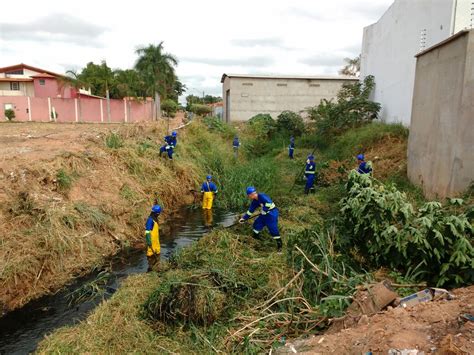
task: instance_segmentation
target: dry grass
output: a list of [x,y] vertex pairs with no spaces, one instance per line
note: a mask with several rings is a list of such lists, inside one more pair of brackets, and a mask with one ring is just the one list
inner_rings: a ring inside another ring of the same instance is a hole
[[[196,149],[196,144],[209,145],[219,142],[220,138],[208,132],[198,124],[189,126],[189,132],[180,131],[176,159],[172,162],[158,156],[158,150],[165,132],[164,127],[155,124],[114,126],[113,132],[123,143],[121,147],[108,148],[104,142],[108,132],[101,128],[96,134],[81,135],[74,143],[74,151],[68,151],[68,142],[64,140],[63,151],[47,158],[26,163],[22,161],[10,161],[8,166],[9,176],[0,180],[0,195],[2,202],[0,209],[0,304],[4,310],[12,310],[39,296],[56,290],[76,276],[87,273],[100,264],[106,257],[115,253],[122,247],[142,242],[143,226],[150,206],[156,198],[163,205],[165,216],[181,205],[191,203],[193,198],[190,192],[208,171],[204,165],[208,152]],[[212,152],[227,157],[231,155],[231,147],[224,144],[217,144]]]

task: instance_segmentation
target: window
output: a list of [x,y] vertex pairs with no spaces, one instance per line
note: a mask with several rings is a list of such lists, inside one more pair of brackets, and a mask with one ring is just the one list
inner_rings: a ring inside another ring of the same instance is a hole
[[39,85],[44,86],[45,84],[45,79],[40,79],[39,81]]
[[11,90],[14,91],[12,90],[18,91],[20,90],[20,86],[19,82],[10,82],[10,90]]
[[288,85],[285,83],[277,83],[277,86],[280,87],[285,87]]
[[23,75],[24,73],[23,69],[18,69],[20,70],[15,70],[7,72],[4,74],[11,75]]
[[320,84],[319,84],[318,84],[313,83],[308,85],[311,87],[320,87]]
[[242,83],[243,86],[253,86],[253,83],[247,83],[249,82],[245,83]]

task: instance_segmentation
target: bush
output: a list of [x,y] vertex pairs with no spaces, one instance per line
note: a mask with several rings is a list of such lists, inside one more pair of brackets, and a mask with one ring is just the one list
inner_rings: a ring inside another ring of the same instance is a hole
[[212,112],[212,108],[206,105],[198,104],[193,104],[190,109],[191,111],[197,115],[202,116],[204,116]]
[[[405,272],[409,270],[419,270],[419,277],[438,286],[457,286],[474,282],[474,248],[472,244],[474,230],[467,213],[452,214],[438,202],[428,202],[416,211],[404,193],[400,192],[393,186],[386,186],[380,183],[375,183],[373,179],[366,175],[360,175],[353,171],[349,176],[347,197],[341,200],[340,229],[345,237],[339,241],[343,248],[352,247],[372,266],[385,266]],[[461,199],[452,199],[451,204],[463,204]]]
[[123,141],[119,134],[114,132],[112,132],[106,136],[106,142],[105,142],[107,147],[113,149],[117,149],[123,146]]
[[72,180],[72,178],[65,170],[61,169],[57,172],[56,176],[56,180],[58,184],[59,189],[63,191],[69,190],[72,185],[73,178]]
[[212,116],[208,116],[204,118],[204,123],[210,131],[216,131],[222,133],[227,138],[233,137],[236,133],[236,132],[235,128],[224,122],[222,120],[217,117]]
[[175,101],[168,99],[169,100],[164,100],[161,104],[161,109],[166,117],[175,117],[175,115],[178,109],[178,105]]
[[378,118],[378,113],[381,107],[380,104],[369,100],[369,96],[375,85],[374,76],[367,76],[362,83],[358,82],[353,84],[344,84],[337,96],[337,101],[323,99],[319,105],[308,109],[308,113],[311,119],[316,121],[318,133],[323,134],[339,134],[350,128],[358,127],[373,120]]
[[247,120],[247,124],[251,126],[254,133],[258,135],[269,137],[276,131],[277,127],[275,120],[271,116],[270,114],[258,114]]
[[290,111],[283,111],[278,117],[276,123],[277,129],[281,132],[287,132],[294,136],[301,136],[304,131],[305,127],[302,117],[298,114],[294,112]]
[[15,111],[12,109],[5,109],[4,112],[4,114],[7,120],[11,121],[16,117],[15,115]]

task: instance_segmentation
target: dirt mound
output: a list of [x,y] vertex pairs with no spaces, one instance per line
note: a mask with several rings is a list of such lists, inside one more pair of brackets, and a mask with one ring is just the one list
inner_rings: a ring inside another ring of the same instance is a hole
[[326,354],[330,353],[339,354],[363,354],[369,352],[376,354],[387,354],[390,349],[417,349],[423,351],[427,354],[433,353],[448,354],[474,354],[474,323],[465,319],[463,314],[474,314],[474,285],[470,287],[454,290],[455,299],[426,302],[410,308],[392,308],[371,317],[361,316],[356,326],[331,334],[320,335],[286,344],[278,353]]

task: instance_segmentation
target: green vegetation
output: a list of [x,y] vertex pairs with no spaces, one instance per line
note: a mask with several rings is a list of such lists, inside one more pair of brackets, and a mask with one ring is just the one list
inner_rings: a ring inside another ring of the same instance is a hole
[[281,132],[295,136],[301,136],[305,130],[305,126],[302,117],[298,114],[294,112],[290,111],[284,111],[277,117],[276,124],[277,130]]
[[[471,243],[474,236],[474,228],[465,213],[461,212],[454,214],[443,209],[440,202],[427,202],[417,210],[407,201],[406,195],[393,186],[386,186],[373,180],[368,176],[352,172],[347,183],[348,196],[341,200],[340,235],[339,239],[342,247],[354,248],[368,262],[369,266],[385,266],[405,272],[409,269],[418,268],[420,278],[438,286],[457,286],[474,282],[472,270],[474,259],[474,248]],[[450,203],[462,205],[462,199],[453,199]]]
[[4,112],[5,117],[8,121],[12,121],[16,116],[15,115],[15,111],[12,109],[5,109]]
[[[385,276],[400,283],[453,286],[472,283],[474,258],[472,221],[474,208],[467,206],[459,199],[454,199],[444,207],[438,202],[415,200],[419,190],[413,188],[404,175],[407,130],[401,126],[369,122],[377,105],[365,106],[369,84],[345,87],[340,95],[348,100],[335,104],[343,108],[338,115],[352,111],[349,120],[341,118],[337,126],[316,123],[317,134],[299,137],[294,161],[288,160],[286,150],[290,134],[295,134],[299,119],[289,112],[279,123],[266,114],[256,115],[247,124],[237,127],[245,154],[236,159],[232,153],[230,141],[235,130],[210,116],[188,126],[179,146],[173,168],[178,174],[199,176],[189,182],[198,185],[206,173],[212,174],[221,191],[215,202],[218,207],[245,209],[249,202],[244,193],[246,185],[253,185],[273,198],[280,211],[280,226],[285,246],[282,254],[275,253],[274,241],[264,232],[264,241],[253,240],[250,225],[215,230],[187,248],[178,251],[158,274],[132,276],[110,301],[103,303],[86,321],[75,327],[65,328],[42,341],[40,352],[96,352],[105,347],[111,352],[156,351],[197,354],[215,352],[255,354],[281,346],[285,339],[321,332],[327,329],[329,319],[342,316],[357,290],[377,281],[381,268]],[[313,195],[303,195],[300,185],[290,191],[308,152],[316,148],[318,180],[325,180]],[[153,192],[145,171],[153,173],[158,168],[145,162],[155,154],[146,144],[139,154],[125,145],[116,152],[127,166],[136,161],[143,169],[137,174]],[[356,164],[351,158],[360,151],[381,156],[375,163],[374,178],[348,171]],[[404,295],[417,290],[405,286],[400,292]],[[129,198],[128,187],[121,190],[122,197]],[[160,186],[167,183],[166,177],[161,177]],[[388,153],[383,142],[392,144]]]
[[59,169],[56,175],[56,178],[58,186],[61,191],[66,191],[70,189],[72,185],[73,179],[64,169]]
[[113,149],[117,149],[123,146],[123,141],[121,137],[118,133],[114,132],[112,132],[108,134],[105,139],[105,143],[107,147]]
[[190,111],[200,116],[204,116],[211,113],[212,112],[212,108],[206,105],[202,104],[194,104],[190,106]]
[[174,117],[178,109],[178,105],[175,101],[168,99],[166,100],[164,100],[161,104],[161,108],[164,113],[166,117]]
[[339,134],[348,129],[357,127],[376,119],[381,108],[380,104],[369,100],[369,96],[375,84],[374,76],[367,76],[363,82],[358,82],[350,84],[344,84],[342,88],[338,93],[336,102],[329,100],[322,100],[320,104],[308,110],[309,117],[316,122],[318,133],[322,136]]

